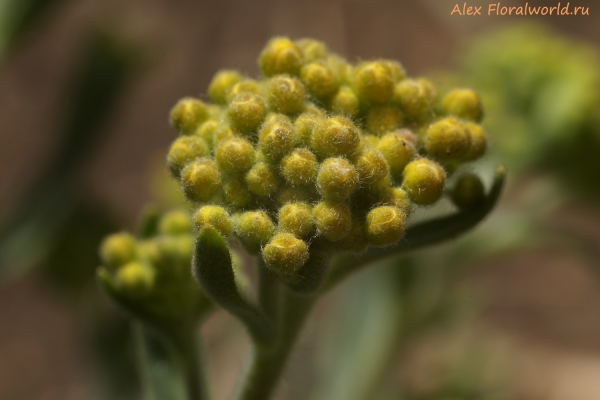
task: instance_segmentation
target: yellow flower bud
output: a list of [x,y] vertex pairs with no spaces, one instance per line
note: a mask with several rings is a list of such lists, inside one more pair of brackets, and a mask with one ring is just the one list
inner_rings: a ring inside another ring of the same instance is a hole
[[195,159],[204,157],[210,155],[210,149],[206,142],[201,138],[197,136],[185,136],[177,139],[173,142],[168,153],[167,160],[167,164],[171,174],[175,177],[179,177],[181,171],[184,167]]
[[115,278],[115,282],[117,289],[127,296],[135,298],[144,297],[150,293],[154,285],[154,273],[150,267],[139,262],[132,261],[119,269],[116,273]]
[[371,147],[365,149],[356,156],[353,161],[359,176],[360,181],[369,185],[381,180],[388,175],[389,171],[388,163],[382,153],[376,149]]
[[311,139],[311,147],[319,157],[324,158],[335,156],[340,156],[351,157],[355,152],[360,142],[360,131],[350,120],[344,117],[337,116],[325,119],[318,123],[313,132]]
[[386,205],[395,207],[399,209],[406,215],[410,214],[411,206],[410,199],[406,191],[401,188],[397,187],[391,187],[384,190],[382,194],[382,202]]
[[411,162],[405,167],[403,174],[404,179],[402,186],[414,203],[421,205],[429,205],[434,203],[442,196],[445,182],[445,175],[444,171],[440,165],[429,159],[422,158]]
[[344,58],[340,56],[335,54],[330,54],[326,59],[327,63],[334,72],[337,77],[338,81],[344,83],[349,84],[351,80],[353,71],[353,66],[349,63]]
[[266,122],[261,129],[259,133],[259,148],[265,158],[271,162],[278,162],[295,147],[296,141],[296,134],[293,126],[287,117],[286,119],[278,119],[273,122]]
[[195,136],[202,138],[206,142],[211,149],[214,144],[214,139],[215,131],[220,127],[220,120],[210,118],[199,126],[195,132]]
[[261,96],[261,88],[258,82],[250,79],[247,79],[234,84],[228,92],[227,97],[227,103],[231,103],[235,97],[242,93],[250,93]]
[[399,62],[392,60],[382,59],[378,61],[391,71],[391,73],[394,83],[395,83],[406,78],[406,72],[403,66]]
[[188,212],[183,210],[172,210],[162,216],[158,228],[159,233],[166,235],[170,235],[187,234],[191,233],[193,228],[190,216]]
[[241,76],[237,71],[229,70],[224,70],[217,73],[213,78],[208,88],[208,94],[210,98],[214,103],[221,104],[226,104],[228,94],[232,87],[241,80]]
[[355,190],[358,184],[359,177],[357,172],[353,165],[344,158],[327,158],[321,165],[318,172],[317,181],[317,187],[319,192],[325,200],[336,202],[341,202],[348,198]]
[[398,132],[393,132],[385,135],[380,139],[377,148],[383,155],[389,166],[391,175],[397,180],[401,180],[402,174],[406,165],[413,160],[416,154],[416,149],[414,145]]
[[366,221],[366,230],[369,243],[374,246],[381,247],[386,247],[395,244],[404,236],[405,214],[398,208],[390,206],[381,206],[373,209],[367,214]]
[[403,118],[401,111],[397,107],[385,106],[377,106],[370,109],[367,115],[367,129],[372,133],[379,136],[397,129],[402,126]]
[[478,94],[474,90],[457,88],[450,91],[446,94],[442,100],[441,106],[444,113],[457,116],[457,117],[479,122],[483,117],[483,109],[481,101]]
[[333,241],[338,241],[348,234],[352,226],[352,217],[350,207],[345,203],[334,203],[325,201],[316,205],[313,209],[313,217],[319,234],[328,240]]
[[329,108],[333,113],[342,115],[351,118],[356,118],[360,111],[360,101],[357,94],[355,93],[353,89],[348,86],[342,86],[333,97],[330,102]]
[[172,109],[170,113],[170,121],[180,134],[185,135],[193,134],[197,127],[208,118],[208,113],[206,104],[199,100],[194,98],[187,97],[178,101]]
[[308,150],[303,148],[299,148],[294,150],[285,157],[283,159],[281,163],[281,172],[285,180],[292,185],[308,185],[314,183],[318,172],[318,163],[314,154]]
[[263,163],[256,163],[246,175],[245,179],[248,189],[254,194],[261,197],[268,197],[275,193],[280,183],[280,181],[274,169],[269,164]]
[[269,243],[264,248],[262,253],[267,267],[276,272],[285,275],[292,275],[301,267],[305,264],[309,256],[308,247],[304,241],[297,238],[291,233],[279,233],[273,237]]
[[361,100],[366,103],[382,104],[388,101],[392,98],[394,90],[394,76],[391,70],[384,63],[375,61],[360,63],[353,72],[352,80],[353,86]]
[[476,175],[472,173],[466,173],[459,178],[450,193],[453,203],[460,209],[470,209],[479,205],[485,198],[485,193],[483,184],[480,178]]
[[487,149],[487,136],[483,128],[479,125],[472,122],[468,122],[465,124],[470,137],[470,144],[469,149],[465,157],[466,160],[471,161],[475,160],[483,156]]
[[286,74],[297,75],[303,62],[302,51],[297,45],[287,38],[283,37],[277,37],[270,40],[260,55],[258,63],[261,71],[267,78],[277,74]]
[[234,178],[226,182],[223,186],[223,193],[225,202],[229,205],[235,208],[239,209],[247,207],[251,204],[253,198],[244,180],[238,178]]
[[239,216],[236,221],[235,228],[235,233],[247,249],[249,251],[256,254],[271,238],[275,232],[275,226],[267,214],[262,211],[248,211]]
[[228,124],[224,123],[219,123],[215,129],[213,133],[213,148],[218,147],[221,143],[230,139],[236,136],[231,128]]
[[131,234],[124,232],[121,233],[113,234],[106,237],[103,241],[100,247],[100,256],[104,266],[115,269],[135,259],[136,257],[136,240]]
[[246,134],[251,134],[255,132],[258,127],[262,124],[267,112],[263,99],[259,95],[248,92],[242,92],[233,98],[227,109],[227,114],[232,128],[236,131]]
[[187,165],[181,172],[181,181],[185,195],[190,199],[194,201],[207,201],[216,193],[220,186],[220,173],[214,161],[206,158],[201,158]]
[[424,145],[425,149],[430,156],[441,161],[452,161],[463,160],[467,155],[471,145],[469,132],[465,124],[453,117],[447,117],[432,124],[426,129],[424,139]]
[[266,90],[267,101],[270,108],[276,112],[291,115],[299,113],[303,110],[305,93],[304,87],[298,79],[287,75],[279,75],[274,77],[268,82]]
[[435,88],[431,82],[425,79],[419,79],[415,80],[407,79],[401,81],[395,85],[393,99],[402,109],[404,113],[408,118],[415,119],[419,119],[431,113],[437,94]]
[[315,99],[323,101],[336,93],[339,84],[334,73],[326,63],[317,61],[307,64],[301,68],[300,78],[308,91]]
[[217,230],[226,238],[233,232],[233,222],[226,210],[222,207],[213,205],[206,205],[197,210],[193,217],[195,223],[198,230],[202,229],[206,225],[211,225]]
[[312,215],[312,210],[309,204],[300,202],[283,205],[279,211],[278,222],[279,228],[283,231],[291,233],[300,238],[308,236],[312,232],[314,225],[314,221]]
[[222,142],[217,148],[215,154],[215,159],[219,168],[223,173],[233,175],[242,174],[249,170],[254,165],[256,158],[255,150],[249,142],[239,137],[234,137]]
[[305,38],[296,41],[297,46],[302,50],[303,58],[305,63],[312,62],[316,60],[325,58],[327,55],[327,49],[326,44],[322,42],[314,39]]
[[296,133],[297,139],[297,143],[306,146],[310,144],[311,137],[314,130],[318,122],[325,117],[317,115],[307,112],[303,112],[305,113],[299,115],[294,122],[294,126]]

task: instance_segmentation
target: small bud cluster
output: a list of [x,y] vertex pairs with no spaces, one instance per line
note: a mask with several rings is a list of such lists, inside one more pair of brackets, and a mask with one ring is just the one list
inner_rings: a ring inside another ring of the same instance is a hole
[[[262,255],[268,267],[285,275],[292,275],[308,260],[312,242],[323,243],[335,251],[362,251],[369,246],[386,247],[397,243],[403,238],[407,217],[413,204],[425,206],[436,203],[445,191],[446,176],[462,164],[482,157],[486,151],[487,137],[480,124],[483,114],[478,94],[471,89],[454,89],[440,96],[432,82],[422,78],[409,78],[400,63],[384,59],[361,62],[355,65],[330,52],[322,42],[310,39],[293,41],[282,36],[269,41],[257,61],[264,77],[254,80],[235,71],[225,70],[216,74],[207,90],[212,104],[191,98],[180,99],[171,112],[171,122],[181,135],[173,142],[167,158],[170,171],[181,184],[187,198],[198,207],[192,219],[198,229],[209,223],[225,237],[236,236],[249,252]],[[463,207],[469,202],[457,194],[463,186],[472,191],[474,186],[461,183],[452,195]]]
[[[146,307],[146,311],[158,317],[165,316],[171,317],[176,316],[187,317],[196,313],[205,297],[200,291],[191,276],[190,266],[194,241],[192,220],[188,212],[181,210],[174,210],[163,215],[158,224],[156,236],[146,239],[137,239],[129,233],[116,233],[105,238],[100,247],[102,266],[100,271],[110,279],[119,295],[140,306]],[[218,216],[216,221],[210,220],[218,225]]]

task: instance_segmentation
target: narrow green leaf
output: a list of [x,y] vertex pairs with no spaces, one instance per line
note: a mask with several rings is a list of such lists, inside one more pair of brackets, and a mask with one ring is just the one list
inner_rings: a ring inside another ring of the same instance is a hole
[[230,252],[226,241],[214,227],[207,225],[199,232],[194,251],[193,268],[194,274],[206,294],[217,303],[238,318],[245,324],[253,338],[260,342],[269,342],[274,339],[273,325],[271,321],[255,307],[249,303],[241,296],[235,283]]
[[483,220],[495,206],[500,196],[505,181],[506,171],[505,166],[499,166],[496,171],[495,178],[491,189],[484,200],[478,207],[456,213],[449,216],[438,218],[408,227],[405,237],[398,245],[386,248],[372,248],[360,255],[346,254],[336,257],[330,265],[330,271],[325,283],[323,290],[329,290],[349,275],[367,265],[389,257],[399,256],[418,249],[452,239],[470,230]]

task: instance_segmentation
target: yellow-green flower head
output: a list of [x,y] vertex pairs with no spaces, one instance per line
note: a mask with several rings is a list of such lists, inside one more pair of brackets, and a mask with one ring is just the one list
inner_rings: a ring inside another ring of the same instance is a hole
[[270,240],[275,233],[275,226],[265,211],[248,211],[239,216],[236,220],[235,229],[236,235],[250,252],[255,253]]
[[170,121],[180,134],[185,135],[193,134],[197,127],[208,118],[208,113],[206,104],[199,100],[191,97],[187,97],[178,101],[176,105],[172,109],[170,113]]
[[333,97],[330,102],[329,108],[333,113],[338,114],[345,116],[349,118],[353,118],[357,117],[360,111],[360,100],[357,94],[351,87],[347,86],[341,86],[337,92]]
[[402,112],[397,107],[387,106],[377,106],[370,109],[367,115],[367,129],[372,133],[379,136],[398,129],[402,127],[403,119]]
[[173,142],[168,153],[167,160],[167,164],[170,171],[174,177],[178,177],[181,171],[184,167],[195,159],[204,157],[210,155],[210,149],[207,143],[201,138],[197,136],[185,136],[177,139]]
[[250,192],[260,197],[267,197],[272,195],[277,191],[280,181],[278,175],[272,166],[266,163],[259,162],[253,166],[251,170],[246,174],[245,181]]
[[285,180],[292,185],[307,185],[314,184],[316,179],[319,166],[315,155],[307,149],[303,148],[297,148],[287,155],[281,162],[281,173]]
[[311,148],[319,157],[323,158],[339,156],[350,157],[355,153],[360,142],[360,131],[349,119],[339,116],[323,119],[318,123],[313,132],[311,139]]
[[238,137],[233,137],[220,143],[215,152],[215,159],[220,171],[221,171],[225,174],[236,175],[242,174],[248,171],[254,164],[256,160],[256,155],[253,145],[246,140]]
[[100,247],[100,254],[101,260],[104,266],[115,269],[120,267],[136,258],[136,242],[134,237],[128,233],[124,232],[120,232],[106,237],[103,241]]
[[301,49],[293,42],[289,39],[284,37],[277,37],[270,40],[259,56],[258,64],[260,69],[264,76],[269,77],[279,74],[286,74],[297,75],[303,63],[303,57]]
[[425,158],[421,158],[410,162],[405,168],[403,174],[403,182],[402,187],[408,194],[412,202],[421,205],[429,205],[434,203],[442,196],[445,182],[445,175],[444,171],[440,165],[433,161]]
[[270,108],[276,112],[291,115],[302,112],[304,106],[305,92],[304,87],[298,79],[287,75],[277,75],[268,82],[266,90],[267,101]]
[[487,149],[487,136],[485,131],[481,125],[471,122],[466,122],[466,127],[468,131],[470,138],[470,144],[469,149],[465,157],[466,160],[471,161],[478,159],[484,155]]
[[391,206],[381,206],[373,209],[367,214],[366,223],[366,230],[368,239],[370,244],[377,247],[386,247],[395,244],[404,236],[405,218],[404,212],[399,208]]
[[405,136],[398,132],[393,132],[385,135],[380,139],[377,145],[377,149],[382,153],[388,164],[392,175],[397,180],[401,180],[402,174],[407,164],[415,158],[416,150],[414,144],[407,140]]
[[240,75],[237,71],[231,70],[224,70],[217,73],[209,85],[208,90],[208,94],[210,98],[214,103],[219,104],[224,104],[227,102],[227,98],[228,94],[232,87],[242,79]]
[[192,232],[193,228],[191,220],[190,215],[187,211],[181,210],[172,210],[163,215],[159,223],[158,230],[160,234],[169,235],[189,234]]
[[181,172],[181,181],[185,195],[190,199],[194,201],[201,202],[208,201],[216,193],[220,186],[221,181],[219,171],[215,162],[207,158],[201,158],[187,165]]
[[317,181],[317,187],[319,192],[326,201],[339,202],[346,200],[356,189],[359,182],[359,176],[353,165],[345,158],[327,158],[321,165],[318,172]]
[[254,80],[249,79],[245,79],[233,85],[228,92],[227,97],[227,104],[231,103],[235,97],[242,93],[250,93],[258,95],[262,95],[261,90],[259,83]]
[[327,46],[321,41],[316,40],[308,38],[304,38],[296,41],[297,46],[301,49],[303,56],[304,62],[307,63],[317,60],[326,58],[328,53]]
[[129,297],[136,298],[144,297],[150,293],[154,285],[154,272],[149,266],[137,261],[132,261],[123,266],[116,272],[115,279],[116,286],[120,292]]
[[475,91],[471,89],[458,88],[449,91],[442,100],[441,106],[444,113],[477,122],[480,122],[483,116],[483,107],[479,96]]
[[297,140],[297,144],[305,146],[309,146],[313,131],[316,126],[320,120],[325,117],[311,112],[304,112],[297,117],[294,122],[294,127],[296,132]]
[[300,79],[308,91],[315,99],[323,101],[335,94],[339,84],[335,75],[331,68],[323,61],[315,61],[303,66],[300,73]]
[[378,150],[372,147],[368,147],[357,155],[353,161],[359,176],[360,181],[368,184],[372,184],[386,177],[389,172],[389,166],[383,154]]
[[397,61],[385,59],[382,59],[378,61],[388,68],[391,72],[394,83],[395,83],[406,78],[406,71],[402,65]]
[[234,208],[239,209],[245,208],[249,206],[253,200],[253,197],[248,188],[244,180],[239,178],[233,178],[224,183],[223,188],[223,194],[226,204]]
[[291,203],[285,205],[280,208],[278,218],[278,224],[280,229],[285,232],[288,232],[300,238],[306,237],[313,231],[314,225],[314,221],[312,215],[312,209],[309,204],[301,202]]
[[271,121],[267,120],[259,132],[259,148],[265,158],[274,163],[278,162],[296,146],[296,134],[293,126],[289,119],[282,115],[276,115],[276,117],[272,117]]
[[285,275],[292,275],[301,267],[305,264],[309,256],[308,247],[304,241],[294,236],[292,233],[277,233],[264,248],[262,253],[267,267],[276,272]]
[[406,191],[399,187],[391,187],[384,189],[382,195],[382,202],[386,205],[392,206],[397,208],[401,210],[405,215],[409,215],[411,208],[411,204],[410,199]]
[[377,61],[360,63],[353,72],[353,78],[352,76],[353,86],[362,102],[369,103],[380,104],[391,100],[394,92],[394,75],[386,63]]
[[258,127],[262,124],[267,112],[266,106],[261,96],[250,92],[242,92],[233,98],[227,109],[227,114],[232,128],[235,131],[246,134],[251,134],[255,132]]
[[446,117],[430,125],[425,132],[424,141],[424,146],[427,154],[436,159],[442,161],[455,161],[464,160],[469,152],[471,144],[471,138],[466,125],[461,121],[453,117]]
[[316,205],[313,209],[313,217],[320,236],[321,235],[328,240],[333,241],[338,241],[348,234],[352,226],[352,215],[349,205],[345,203],[336,203],[325,201]]
[[480,178],[476,175],[472,173],[466,173],[459,177],[456,183],[450,193],[453,203],[460,209],[471,209],[481,204],[485,197],[484,186]]
[[405,115],[409,118],[414,119],[419,119],[431,113],[433,105],[437,96],[437,92],[434,85],[428,80],[420,78],[415,80],[411,79],[402,80],[395,85],[393,97],[393,101],[400,106]]
[[226,209],[220,206],[211,205],[207,205],[199,208],[194,215],[193,219],[196,226],[200,231],[205,225],[211,225],[225,237],[227,237],[233,232],[233,222]]

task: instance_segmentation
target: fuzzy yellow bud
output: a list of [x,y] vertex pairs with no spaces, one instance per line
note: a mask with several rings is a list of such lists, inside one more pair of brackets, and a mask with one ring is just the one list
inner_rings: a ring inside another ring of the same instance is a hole
[[259,135],[259,148],[265,158],[271,162],[278,162],[289,152],[294,148],[297,140],[294,128],[290,121],[284,116],[278,117],[280,118],[271,117],[272,122],[267,121],[260,130]]
[[136,257],[136,239],[130,234],[125,232],[109,235],[104,239],[100,247],[100,256],[104,266],[115,269],[135,259]]
[[253,198],[244,180],[238,178],[234,178],[226,182],[223,186],[223,194],[225,202],[229,205],[235,208],[239,209],[247,207],[251,204]]
[[471,144],[469,132],[465,124],[459,120],[453,117],[446,117],[430,125],[425,132],[424,141],[424,145],[425,149],[430,156],[441,161],[457,161],[465,159],[470,149]]
[[159,233],[167,235],[187,234],[191,233],[193,228],[190,216],[188,212],[183,210],[172,210],[162,216],[158,228]]
[[221,104],[225,104],[227,100],[228,93],[233,86],[241,80],[241,76],[237,71],[229,70],[224,70],[217,73],[213,78],[208,88],[208,94],[210,98],[214,103]]
[[434,203],[442,196],[445,182],[445,175],[444,171],[440,165],[429,159],[422,158],[409,163],[404,170],[403,175],[404,178],[402,188],[406,191],[413,202],[420,205],[429,205]]
[[271,239],[275,232],[275,226],[267,214],[262,211],[248,211],[239,216],[235,222],[235,233],[244,245],[250,252],[255,253]]
[[132,261],[122,267],[116,272],[115,279],[116,286],[124,295],[135,298],[144,297],[150,293],[154,284],[154,273],[149,266],[136,261]]
[[382,153],[388,164],[390,169],[390,172],[395,179],[400,180],[405,167],[409,162],[413,160],[416,154],[416,149],[413,143],[406,139],[403,135],[398,132],[393,132],[385,135],[380,139],[377,145],[377,149]]
[[197,210],[193,217],[195,223],[198,230],[202,229],[206,225],[211,225],[225,237],[227,237],[232,233],[233,227],[233,222],[225,208],[213,205],[206,205]]
[[242,174],[249,170],[254,164],[256,160],[256,155],[253,146],[247,141],[238,137],[234,137],[222,142],[217,148],[215,154],[215,159],[219,168],[223,173],[233,175]]
[[297,46],[301,49],[303,56],[305,62],[312,62],[316,60],[325,58],[327,55],[327,46],[322,42],[317,40],[305,38],[296,41]]
[[285,180],[292,185],[308,185],[314,183],[318,172],[318,163],[314,154],[308,150],[303,148],[299,148],[294,150],[285,157],[283,159],[281,163],[281,172]]
[[352,217],[350,207],[345,203],[334,203],[325,201],[316,205],[313,209],[313,217],[319,234],[328,240],[333,241],[338,241],[348,234],[352,226]]
[[485,131],[481,125],[472,122],[468,122],[465,124],[470,137],[470,145],[465,157],[466,160],[471,161],[478,159],[484,155],[486,151],[487,147],[487,136]]
[[401,112],[397,107],[383,106],[379,106],[377,107],[372,107],[367,114],[367,129],[372,133],[379,136],[397,129],[401,127],[403,122],[403,117]]
[[204,157],[210,155],[210,149],[207,143],[201,138],[197,136],[185,136],[177,139],[172,143],[167,156],[167,165],[171,173],[175,177],[179,177],[181,171],[184,167],[195,159]]
[[312,134],[316,126],[321,119],[323,119],[323,116],[304,111],[304,113],[299,115],[294,122],[294,126],[296,133],[297,139],[297,143],[305,146],[309,146]]
[[458,88],[450,91],[446,94],[442,100],[441,106],[444,113],[477,122],[481,121],[483,117],[483,107],[479,96],[473,89],[462,89]]
[[246,134],[251,134],[255,132],[257,128],[261,125],[267,113],[266,106],[261,96],[248,92],[242,92],[233,98],[227,109],[227,113],[231,126],[235,131]]
[[172,109],[170,113],[170,121],[180,134],[185,135],[193,134],[197,127],[208,118],[208,114],[207,107],[205,103],[197,99],[189,97],[187,97],[178,101]]
[[301,82],[296,78],[286,75],[279,75],[274,77],[268,82],[266,90],[267,102],[270,108],[276,112],[291,115],[299,113],[303,110],[304,105],[305,89]]
[[280,208],[278,219],[279,228],[283,231],[291,233],[299,237],[306,237],[312,232],[314,225],[312,214],[312,210],[309,204],[305,203],[300,202],[294,203],[287,204]]
[[359,177],[357,172],[353,165],[344,158],[327,158],[321,165],[318,172],[317,181],[317,187],[319,192],[325,200],[329,200],[335,202],[340,202],[345,200],[353,193],[357,186],[359,181]]
[[381,247],[386,247],[395,244],[404,236],[405,218],[405,214],[398,208],[390,206],[381,206],[373,209],[367,214],[366,221],[366,230],[369,243],[374,246]]
[[260,55],[258,63],[260,69],[265,76],[270,77],[277,74],[286,74],[297,75],[303,62],[302,50],[293,42],[287,38],[283,37],[277,37],[270,40]]
[[354,88],[362,102],[379,104],[387,102],[392,98],[394,90],[394,76],[391,70],[384,63],[375,61],[360,63],[353,72],[352,81]]
[[246,184],[250,192],[260,197],[265,197],[270,196],[275,193],[280,183],[280,180],[272,166],[268,164],[259,162],[252,167],[245,177]]
[[279,233],[273,237],[269,243],[264,248],[262,253],[267,267],[276,272],[285,275],[293,275],[301,266],[305,264],[309,256],[308,247],[304,241],[296,237],[290,233]]
[[389,167],[383,154],[377,149],[371,147],[364,150],[353,160],[361,182],[368,184],[372,184],[384,178],[389,172]]
[[235,97],[242,93],[249,93],[261,96],[261,88],[258,82],[250,79],[246,79],[239,82],[233,85],[228,92],[227,97],[227,103],[231,103]]
[[335,94],[339,84],[334,73],[326,63],[321,61],[317,61],[308,64],[302,67],[300,74],[300,79],[308,91],[315,99],[323,101]]
[[329,107],[332,112],[338,114],[351,118],[357,117],[360,111],[360,100],[358,96],[354,90],[348,86],[342,86],[333,97],[330,101]]
[[355,152],[360,142],[360,131],[350,120],[344,117],[337,116],[325,119],[318,123],[313,132],[311,139],[311,147],[317,155],[322,158],[340,156],[351,157]]
[[407,117],[413,119],[419,119],[431,113],[437,95],[437,91],[431,82],[425,79],[419,79],[415,80],[409,79],[405,79],[396,84],[394,90],[393,101],[400,106]]
[[214,161],[206,158],[201,158],[187,165],[181,172],[181,181],[185,195],[190,199],[194,201],[207,201],[216,193],[220,186],[220,173]]

